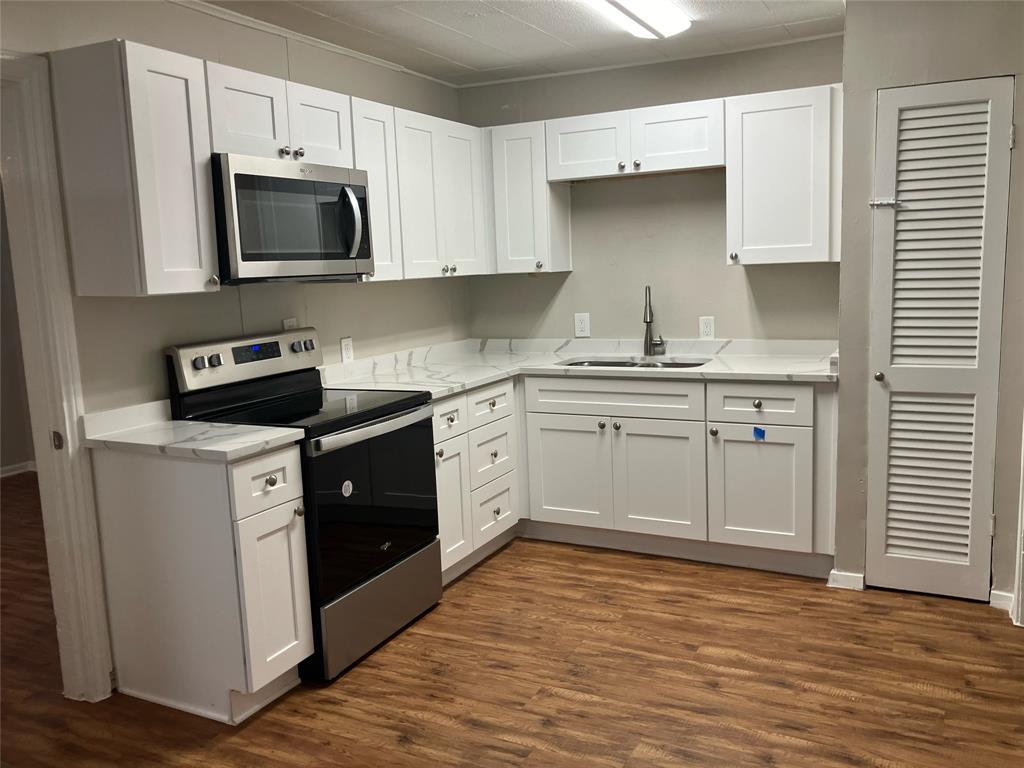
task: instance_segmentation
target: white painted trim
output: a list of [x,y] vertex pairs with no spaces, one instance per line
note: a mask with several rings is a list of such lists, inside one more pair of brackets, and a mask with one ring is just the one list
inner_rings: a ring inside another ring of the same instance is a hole
[[1008,613],[1012,611],[1014,604],[1014,593],[996,590],[991,590],[990,595],[990,605],[995,608],[1007,611]]
[[841,571],[834,569],[829,574],[827,586],[829,587],[862,591],[865,587],[863,573]]
[[26,461],[15,464],[8,465],[0,468],[0,477],[9,477],[28,472],[33,472],[37,469],[34,461]]
[[[70,279],[52,120],[47,60],[38,56],[13,56],[4,52],[1,75],[3,79],[3,152],[0,158],[14,278],[45,539],[58,642],[64,696],[94,702],[110,694],[111,657],[90,456],[82,444],[77,424],[84,411]],[[52,433],[63,434],[63,449],[53,450]]]

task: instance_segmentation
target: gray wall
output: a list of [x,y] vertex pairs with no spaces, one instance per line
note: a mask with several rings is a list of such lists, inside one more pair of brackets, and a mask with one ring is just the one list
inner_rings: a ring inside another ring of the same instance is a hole
[[[697,336],[699,315],[715,315],[717,336],[741,338],[836,338],[838,331],[839,264],[730,267],[725,264],[725,175],[722,169],[651,177],[578,182],[572,189],[572,235],[574,271],[568,275],[492,276],[471,278],[469,331],[472,336],[572,336],[574,312],[590,312],[593,336],[638,338],[642,333],[642,287],[649,282],[653,288],[658,332],[675,337]],[[464,89],[459,92],[461,120],[475,124],[490,125],[837,82],[842,76],[842,39],[838,37],[772,48],[654,65]]]
[[[866,201],[870,198],[876,92],[878,88],[1009,74],[1016,74],[1015,123],[1024,126],[1024,43],[1024,3],[953,2],[939,3],[895,2],[876,3],[853,0],[847,6],[843,78],[845,95],[843,249],[840,328],[841,390],[839,409],[839,434],[836,567],[846,571],[863,572],[866,506],[867,420],[870,224]],[[993,588],[1011,591],[1014,569],[1014,545],[1018,512],[1021,413],[1024,406],[1024,231],[1024,178],[1019,147],[1012,155],[998,424],[995,475],[996,536],[993,547]]]
[[[99,410],[165,397],[167,387],[160,350],[169,344],[278,329],[282,318],[295,317],[320,329],[327,361],[340,360],[339,337],[347,335],[354,338],[356,354],[362,356],[417,344],[464,338],[468,331],[465,280],[432,280],[390,284],[291,286],[262,285],[223,289],[219,294],[128,299],[75,298],[74,303],[86,410]],[[7,2],[3,2],[0,43],[6,51],[44,52],[118,37],[448,118],[459,116],[456,91],[434,82],[210,16],[200,11],[164,2]]]
[[33,447],[18,322],[16,302],[10,258],[6,214],[0,194],[0,466],[5,468],[34,460]]

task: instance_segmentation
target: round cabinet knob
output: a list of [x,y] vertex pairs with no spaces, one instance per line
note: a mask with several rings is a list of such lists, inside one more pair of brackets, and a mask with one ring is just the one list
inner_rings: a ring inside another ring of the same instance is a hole
[[445,454],[445,452],[443,448],[438,448],[436,452],[436,456],[439,458],[443,458]]
[[540,270],[543,269],[543,265],[544,266],[542,261],[537,261],[535,265],[536,269]]
[[634,169],[639,169],[641,166],[641,162],[638,158],[633,161],[633,165]]
[[758,410],[761,410],[763,406],[763,402],[759,399],[755,399],[752,403],[753,407]]
[[457,269],[457,265],[452,265],[450,268],[450,272],[452,275],[456,274]]
[[738,254],[734,252],[729,254],[729,259],[733,261],[739,260],[738,259]]
[[305,151],[303,147],[298,147],[294,152],[294,157],[297,159],[301,158],[305,156]]
[[600,430],[604,430],[607,426],[605,421],[599,421],[598,423],[598,427]]
[[210,276],[208,280],[208,284],[212,287],[216,287],[220,285],[220,280],[218,275],[215,274]]
[[719,435],[719,431],[717,427],[711,427],[709,430],[709,434],[713,437],[717,437]]
[[442,274],[446,275],[449,274],[450,269],[448,265],[444,265],[442,268]]
[[490,453],[491,458],[496,460],[497,459],[499,454],[498,450],[494,449]]
[[292,151],[290,146],[286,145],[286,146],[280,148],[279,153],[282,157],[286,157],[291,155]]
[[613,425],[613,429],[616,431],[620,431],[622,426],[620,422],[614,422]]
[[300,506],[295,509],[295,515],[298,517],[303,517],[305,513],[304,507]]
[[497,402],[496,404],[496,399],[491,399],[488,404],[491,409],[492,409],[496,408]]
[[883,372],[879,371],[874,374],[874,379],[879,382],[881,382],[885,380],[885,375]]
[[625,161],[620,161],[618,164],[618,168],[620,171],[625,169],[626,165]]
[[454,414],[453,414],[446,416],[446,420],[449,425],[454,424],[456,420],[456,418]]
[[265,482],[268,487],[272,488],[276,486],[279,482],[278,478],[276,474],[271,474],[266,478]]
[[501,511],[500,507],[497,507],[493,509],[493,513],[495,517],[501,516],[500,515]]

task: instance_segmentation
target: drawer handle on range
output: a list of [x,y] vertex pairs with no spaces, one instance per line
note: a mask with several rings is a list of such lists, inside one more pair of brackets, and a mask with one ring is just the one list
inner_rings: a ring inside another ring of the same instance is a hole
[[497,459],[499,454],[498,450],[495,449],[490,452],[491,459]]
[[305,513],[304,507],[300,506],[296,508],[294,512],[296,517],[303,517]]
[[447,423],[451,425],[455,423],[457,417],[453,414],[449,414],[446,418]]
[[265,479],[265,483],[268,487],[273,488],[278,484],[278,478],[276,474],[271,474]]
[[622,426],[620,422],[614,422],[613,425],[613,429],[616,431],[620,431]]
[[438,448],[436,452],[436,456],[439,458],[443,458],[445,453],[443,448]]
[[752,403],[753,407],[758,410],[761,410],[763,406],[763,402],[759,399],[755,399]]
[[500,516],[501,511],[500,507],[497,507],[493,509],[493,513],[496,517]]
[[719,433],[719,431],[717,427],[714,427],[710,428],[709,433],[712,437],[717,437]]
[[496,399],[491,399],[488,404],[491,409],[492,409],[496,408]]
[[606,422],[604,421],[599,421],[598,424],[599,429],[604,430],[606,427]]

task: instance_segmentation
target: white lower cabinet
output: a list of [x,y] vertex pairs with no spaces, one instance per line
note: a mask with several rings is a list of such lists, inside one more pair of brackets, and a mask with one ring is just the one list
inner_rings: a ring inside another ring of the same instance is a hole
[[254,692],[295,666],[313,652],[313,645],[303,509],[301,497],[235,522],[238,571],[244,642],[246,650],[248,692]]
[[435,446],[435,464],[442,571],[471,553],[473,549],[471,493],[470,488],[469,442],[466,434],[445,441]]
[[501,533],[512,527],[521,517],[518,499],[518,489],[517,472],[514,470],[472,492],[473,548],[479,548]]
[[709,424],[707,443],[708,509],[708,533],[711,541],[733,544],[806,552],[812,552],[813,514],[813,430],[809,427],[715,423]]

